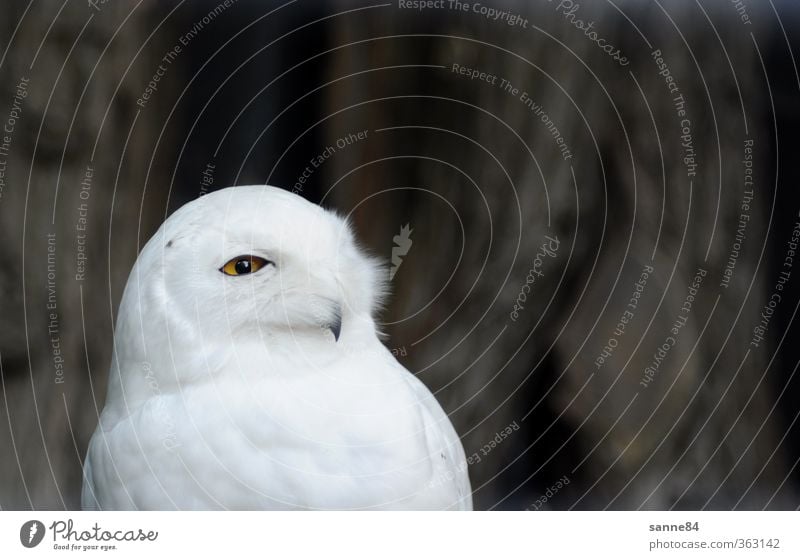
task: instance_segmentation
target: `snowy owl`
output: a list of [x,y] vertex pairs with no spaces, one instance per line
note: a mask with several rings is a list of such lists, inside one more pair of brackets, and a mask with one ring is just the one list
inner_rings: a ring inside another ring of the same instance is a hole
[[171,215],[142,250],[128,280],[117,318],[107,398],[85,460],[82,502],[84,509],[472,509],[471,493],[464,450],[449,419],[427,388],[399,364],[380,341],[372,315],[381,299],[386,272],[358,248],[346,220],[289,192],[265,185],[226,188],[190,202]]

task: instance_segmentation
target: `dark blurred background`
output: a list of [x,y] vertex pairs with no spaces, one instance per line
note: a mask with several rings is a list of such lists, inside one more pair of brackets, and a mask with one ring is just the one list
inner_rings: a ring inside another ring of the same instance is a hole
[[[82,460],[103,403],[116,309],[137,252],[168,214],[186,202],[225,186],[268,182],[349,215],[365,247],[389,261],[402,227],[410,226],[410,245],[390,281],[392,296],[380,320],[399,359],[435,392],[464,440],[477,509],[794,509],[800,506],[799,347],[795,316],[800,298],[800,270],[785,263],[800,208],[798,169],[800,9],[790,0],[744,0],[467,2],[465,10],[446,0],[421,11],[397,2],[293,1],[8,2],[0,26],[0,259],[0,369],[3,399],[0,403],[0,509],[79,508]],[[460,67],[487,73],[484,80],[459,73]],[[326,153],[318,168],[309,162]]]

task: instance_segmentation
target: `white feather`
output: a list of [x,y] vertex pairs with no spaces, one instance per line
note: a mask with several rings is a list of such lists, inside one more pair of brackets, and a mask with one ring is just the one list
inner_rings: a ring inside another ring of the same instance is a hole
[[[471,493],[464,450],[451,423],[429,390],[397,362],[379,340],[372,316],[384,292],[384,271],[357,247],[347,223],[333,213],[274,187],[251,186],[225,189],[193,201],[172,215],[143,249],[131,273],[119,310],[107,400],[85,462],[83,502],[84,508],[119,509],[472,509]],[[273,262],[252,275],[227,276],[219,270],[228,260],[241,255],[254,255]],[[337,341],[329,327],[341,317],[341,334]]]

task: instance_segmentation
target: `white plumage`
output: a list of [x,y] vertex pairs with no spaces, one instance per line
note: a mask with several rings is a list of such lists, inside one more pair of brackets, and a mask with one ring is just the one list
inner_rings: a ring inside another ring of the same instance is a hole
[[358,248],[345,220],[284,190],[262,186],[227,188],[187,204],[172,215],[143,249],[129,277],[117,319],[107,400],[85,461],[83,507],[107,509],[472,509],[465,453],[449,419],[424,385],[401,366],[379,340],[372,315],[382,295],[385,272]]

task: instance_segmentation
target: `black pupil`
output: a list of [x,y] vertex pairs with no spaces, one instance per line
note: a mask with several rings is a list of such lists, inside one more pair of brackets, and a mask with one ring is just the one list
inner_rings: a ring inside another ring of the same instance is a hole
[[248,259],[243,259],[236,262],[235,266],[235,270],[237,274],[247,274],[251,272],[251,261]]

